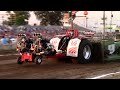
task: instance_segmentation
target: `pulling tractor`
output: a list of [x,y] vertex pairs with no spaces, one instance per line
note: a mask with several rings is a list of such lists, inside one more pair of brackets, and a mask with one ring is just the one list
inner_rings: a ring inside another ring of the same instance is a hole
[[[57,52],[56,53],[55,55],[48,56],[51,57],[56,58],[61,59],[59,58],[63,59],[64,57],[64,60],[71,59],[77,60],[80,63],[88,63],[92,61],[103,61],[101,62],[115,60],[120,60],[120,33],[118,32],[105,32],[105,20],[103,20],[104,25],[103,23],[104,28],[103,29],[103,33],[100,33],[92,31],[88,31],[79,32],[79,31],[74,29],[73,26],[73,21],[74,17],[71,18],[72,23],[71,28],[70,30],[67,30],[66,35],[65,35],[61,37],[58,36],[53,38],[50,40],[50,44],[53,45],[53,49]],[[105,12],[104,10],[103,17],[104,19],[105,17]]]
[[55,37],[50,40],[50,42],[54,47],[55,51],[56,49],[56,54],[54,56],[50,56],[52,57],[60,59],[68,60],[75,59],[80,63],[87,63],[91,61],[93,56],[93,52],[92,54],[93,49],[92,42],[89,39],[96,33],[94,32],[84,32],[84,34],[88,37],[90,38],[88,39],[89,38],[87,38],[83,35],[79,35],[79,34],[78,30],[70,29],[71,30],[67,30],[66,35],[62,37]]
[[21,40],[24,38],[21,37],[25,35],[21,34],[20,33],[19,38],[23,38],[22,39],[18,42],[16,50],[19,54],[19,56],[17,62],[19,64],[23,64],[25,62],[36,62],[36,64],[41,64],[42,60],[41,56],[42,57],[43,56],[39,55],[36,55],[37,52],[41,52],[42,48],[41,49],[41,45],[37,45],[33,44],[33,40],[30,39],[26,40]]
[[86,64],[84,63],[95,62],[103,62],[108,61],[119,60],[120,58],[120,33],[109,33],[107,32],[103,34],[101,33],[97,33],[93,31],[90,31],[78,32],[78,30],[70,29],[71,30],[67,30],[66,35],[62,37],[55,37],[50,40],[50,44],[53,45],[54,49],[55,49],[56,53],[55,55],[48,56],[48,57],[61,59],[68,60],[66,59],[74,61],[75,60],[79,63]]
[[59,35],[53,38],[48,42],[44,41],[46,40],[40,40],[43,42],[39,45],[33,45],[30,47],[34,48],[27,51],[28,52],[20,53],[20,57],[18,59],[18,64],[21,64],[26,61],[31,62],[36,62],[36,64],[41,64],[43,56],[47,57],[48,58],[54,58],[63,59],[68,61],[69,60],[75,60],[80,63],[84,63],[82,64],[88,63],[92,61],[108,61],[120,59],[120,33],[109,33],[111,34],[105,33],[106,35],[95,33],[97,32],[90,31],[78,32],[78,30],[70,29],[71,30],[67,30],[66,35],[60,36]]
[[[42,60],[42,56],[46,56],[48,58],[56,58],[60,59],[69,60],[74,59],[72,60],[77,60],[77,62],[82,63],[88,63],[92,61],[100,61],[105,62],[103,61],[119,60],[120,58],[120,33],[109,33],[105,32],[103,33],[99,33],[92,31],[87,31],[79,32],[79,31],[72,28],[72,29],[67,30],[65,35],[61,36],[63,37],[57,36],[55,37],[50,40],[50,42],[44,42],[45,46],[45,48],[43,44],[42,46],[38,45],[38,49],[37,53],[36,50],[33,54],[33,51],[30,58],[29,54],[27,57],[25,53],[26,58],[31,60],[29,61],[37,61],[37,64],[41,64]],[[25,58],[24,57],[23,61],[27,60]],[[34,57],[33,59],[32,57],[33,55]],[[37,59],[34,58],[36,58],[37,56]]]
[[[79,36],[79,34],[77,30],[75,30],[71,29],[66,32],[66,35],[60,38],[61,37],[55,37],[50,40],[50,42],[48,42],[44,40],[39,41],[41,42],[41,43],[37,45],[31,45],[31,48],[29,49],[25,48],[22,50],[19,49],[20,56],[19,56],[18,60],[18,64],[21,64],[26,61],[29,62],[36,62],[36,64],[41,64],[42,60],[43,55],[44,56],[48,58],[53,58],[64,59],[62,58],[69,59],[74,58],[79,59],[77,60],[81,63],[86,63],[91,61],[92,57],[92,44],[88,39],[83,37],[84,36]],[[23,43],[20,44],[23,45],[23,48],[25,44]],[[91,33],[91,35],[93,34],[95,33]]]

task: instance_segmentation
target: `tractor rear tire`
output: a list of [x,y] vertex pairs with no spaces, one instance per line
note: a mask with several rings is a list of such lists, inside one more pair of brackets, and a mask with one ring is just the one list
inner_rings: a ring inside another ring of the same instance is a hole
[[77,58],[79,63],[85,64],[86,63],[90,63],[88,62],[92,61],[92,45],[89,40],[85,39],[83,39],[80,44],[79,46],[78,53],[78,58]]

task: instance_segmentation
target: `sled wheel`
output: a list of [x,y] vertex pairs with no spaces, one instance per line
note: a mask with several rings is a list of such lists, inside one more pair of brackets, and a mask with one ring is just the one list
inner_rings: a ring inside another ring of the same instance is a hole
[[41,64],[42,62],[42,57],[38,56],[36,56],[35,59],[36,64]]
[[81,63],[87,63],[91,61],[92,59],[92,46],[90,42],[86,39],[83,39],[79,46],[78,55],[78,62]]
[[17,63],[19,64],[23,64],[23,61],[21,61],[21,57],[22,56],[18,57]]

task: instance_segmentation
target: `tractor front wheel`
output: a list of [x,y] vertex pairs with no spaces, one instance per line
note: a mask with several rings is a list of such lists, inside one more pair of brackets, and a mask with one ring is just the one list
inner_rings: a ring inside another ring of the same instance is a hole
[[19,64],[23,64],[23,61],[21,61],[21,56],[19,56],[17,62]]
[[36,56],[35,59],[36,64],[41,64],[42,62],[42,57],[38,56]]

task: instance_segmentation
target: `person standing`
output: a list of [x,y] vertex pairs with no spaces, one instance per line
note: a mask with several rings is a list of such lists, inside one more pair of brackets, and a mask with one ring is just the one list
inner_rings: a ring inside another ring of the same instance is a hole
[[1,44],[3,45],[7,45],[8,43],[4,35],[1,40]]

